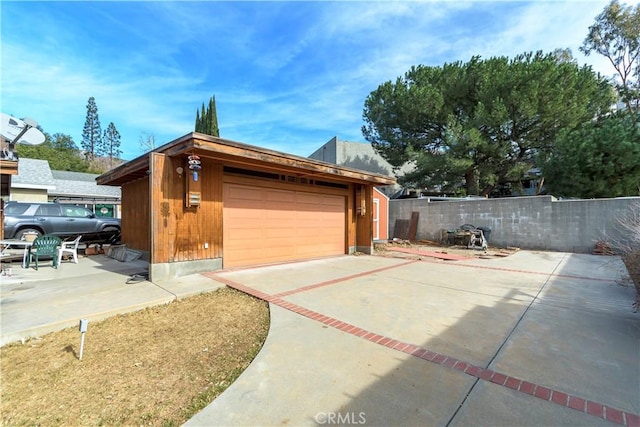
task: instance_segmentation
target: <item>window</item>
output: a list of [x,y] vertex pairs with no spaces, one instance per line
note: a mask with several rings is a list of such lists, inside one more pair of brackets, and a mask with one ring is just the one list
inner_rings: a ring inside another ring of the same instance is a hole
[[19,215],[24,214],[30,205],[28,204],[12,204],[14,203],[5,205],[5,214],[12,215]]
[[61,212],[60,211],[59,206],[49,205],[40,205],[37,210],[35,214],[35,215],[40,216],[61,216]]
[[64,208],[65,212],[65,216],[70,217],[78,217],[83,218],[88,217],[90,216],[90,212],[86,209],[81,207],[73,206],[65,206]]

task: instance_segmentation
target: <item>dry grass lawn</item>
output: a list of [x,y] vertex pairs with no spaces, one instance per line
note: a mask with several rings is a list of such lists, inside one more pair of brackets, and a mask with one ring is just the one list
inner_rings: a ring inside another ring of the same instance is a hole
[[244,370],[259,351],[267,335],[269,324],[268,304],[235,290],[224,288],[214,292],[196,296],[168,304],[89,324],[82,361],[78,360],[80,334],[77,328],[72,328],[19,344],[11,344],[0,349],[1,375],[1,425],[110,425],[146,425],[169,426],[180,425],[213,400]]

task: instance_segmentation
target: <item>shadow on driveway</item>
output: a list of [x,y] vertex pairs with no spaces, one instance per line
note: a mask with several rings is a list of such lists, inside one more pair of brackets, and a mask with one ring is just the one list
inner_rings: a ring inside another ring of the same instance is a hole
[[211,274],[210,278],[269,300],[272,308],[272,328],[262,351],[241,377],[208,407],[191,419],[186,425],[316,425],[333,424],[416,425],[637,425],[639,421],[640,361],[640,323],[631,308],[636,290],[616,283],[626,271],[619,258],[524,251],[505,259],[468,262],[417,262],[377,257],[351,257]]

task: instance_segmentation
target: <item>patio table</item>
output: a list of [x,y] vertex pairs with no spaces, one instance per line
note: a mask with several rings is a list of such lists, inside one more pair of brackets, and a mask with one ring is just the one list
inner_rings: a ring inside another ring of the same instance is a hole
[[0,259],[7,255],[3,252],[7,249],[13,246],[19,246],[24,247],[22,267],[25,268],[26,264],[26,261],[29,250],[33,243],[32,241],[21,240],[15,239],[6,239],[0,240]]

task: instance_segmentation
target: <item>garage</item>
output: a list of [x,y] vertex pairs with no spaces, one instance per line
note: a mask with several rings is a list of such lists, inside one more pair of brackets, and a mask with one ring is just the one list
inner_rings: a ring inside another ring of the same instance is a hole
[[97,184],[120,186],[122,195],[122,241],[127,247],[141,252],[149,261],[149,279],[155,282],[196,273],[216,271],[221,269],[311,259],[357,253],[368,254],[373,253],[373,187],[395,184],[395,180],[390,177],[198,133],[190,133],[157,148],[98,177]]
[[224,209],[223,216],[224,268],[321,257],[344,254],[346,249],[346,200],[344,196],[250,186],[225,183],[223,191]]

